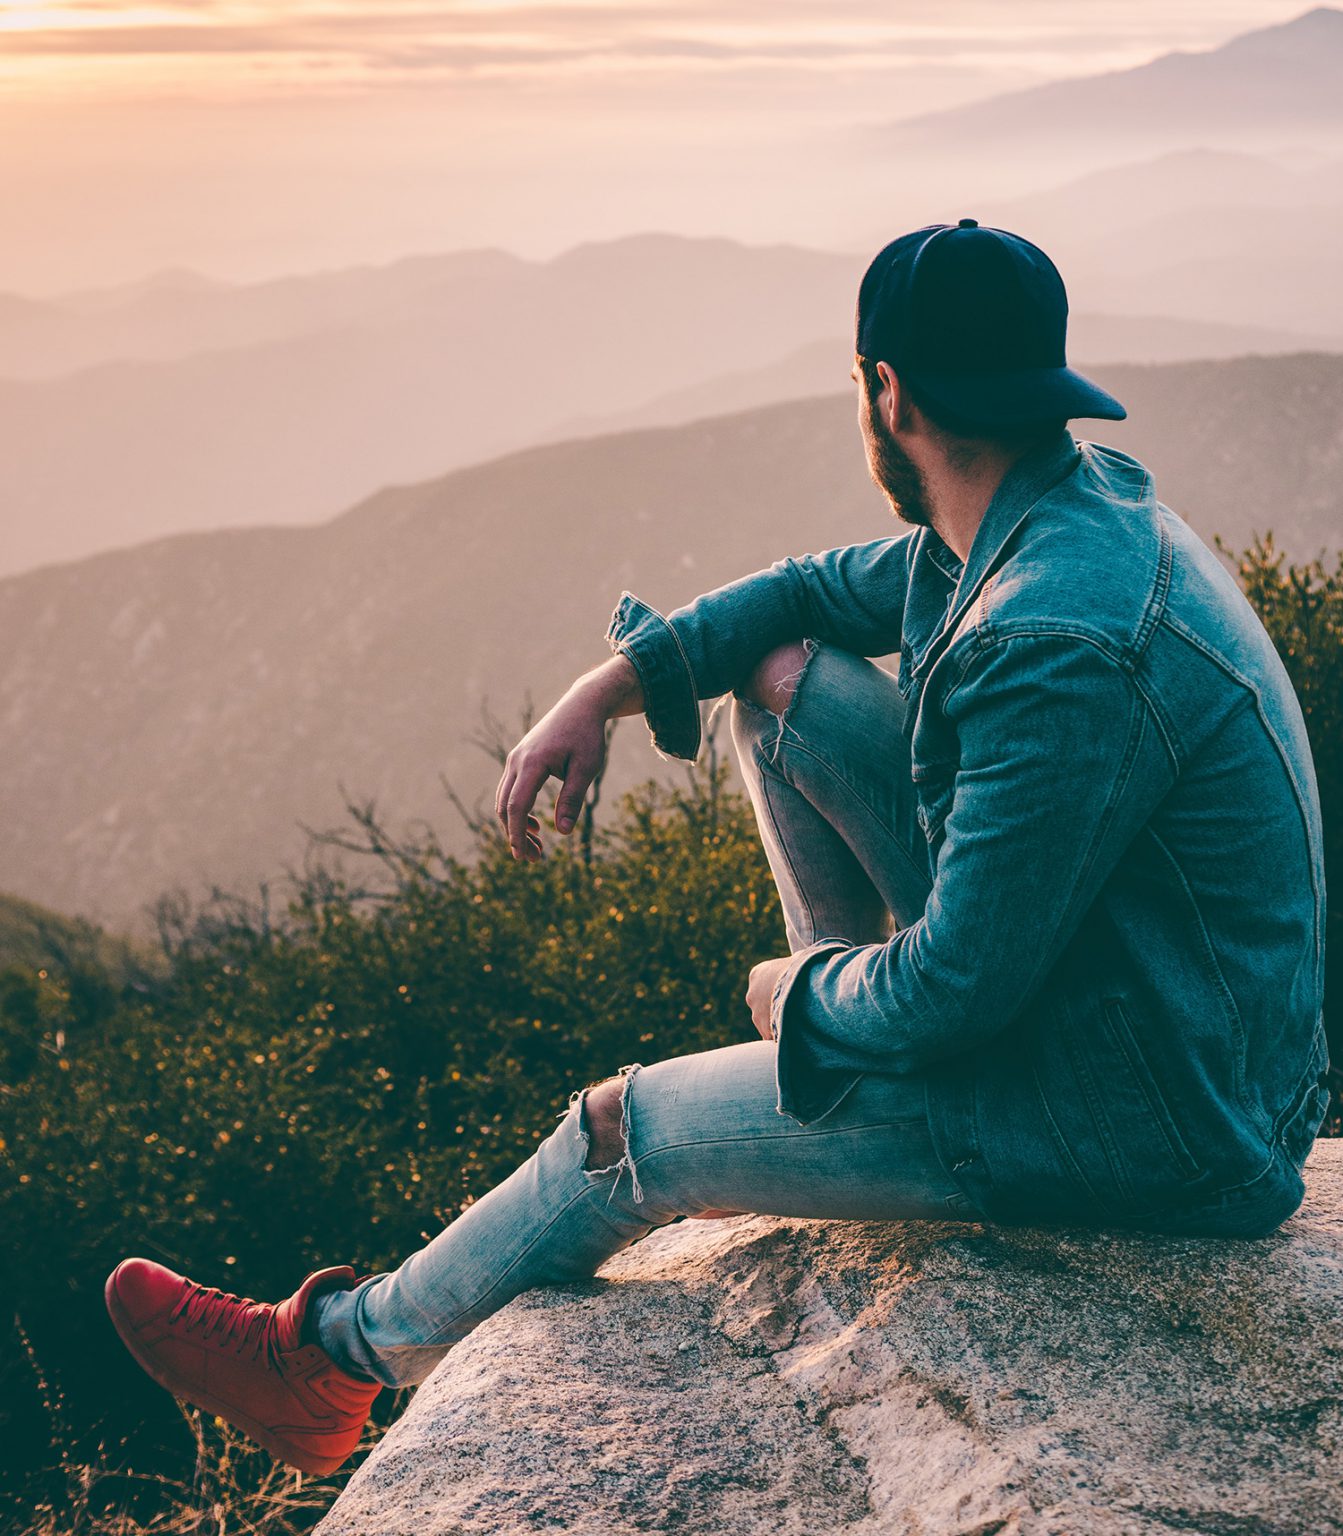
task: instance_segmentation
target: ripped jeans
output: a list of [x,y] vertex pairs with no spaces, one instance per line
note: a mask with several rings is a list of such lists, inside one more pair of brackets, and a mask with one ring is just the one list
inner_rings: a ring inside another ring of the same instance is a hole
[[[779,1108],[773,1041],[756,1040],[621,1070],[621,1158],[605,1167],[589,1169],[588,1088],[575,1090],[557,1126],[529,1159],[396,1269],[314,1301],[316,1338],[339,1365],[392,1386],[418,1383],[478,1323],[524,1290],[591,1277],[604,1261],[658,1226],[711,1210],[839,1219],[976,1219],[978,1214],[939,1163],[927,1129],[923,1078],[915,1075],[866,1074],[831,1112],[803,1126]],[[782,716],[734,694],[731,733],[781,899],[790,952],[828,934],[870,944],[918,918],[931,886],[926,839],[918,825],[902,727],[904,704],[890,674],[854,654],[808,639],[805,662]]]

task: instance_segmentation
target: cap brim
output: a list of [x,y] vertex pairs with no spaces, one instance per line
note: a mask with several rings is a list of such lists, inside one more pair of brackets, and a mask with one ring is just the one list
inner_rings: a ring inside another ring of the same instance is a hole
[[908,375],[911,383],[934,403],[960,419],[974,426],[1011,428],[1056,419],[1126,420],[1127,409],[1114,397],[1071,367],[1061,367],[988,374],[957,374],[920,373]]

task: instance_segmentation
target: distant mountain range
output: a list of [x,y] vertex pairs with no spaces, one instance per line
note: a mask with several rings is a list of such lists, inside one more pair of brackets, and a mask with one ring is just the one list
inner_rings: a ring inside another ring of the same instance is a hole
[[[656,398],[633,409],[597,417],[576,417],[563,423],[548,440],[620,430],[675,424],[833,391],[836,378],[846,374],[852,363],[852,341],[847,337],[810,343],[772,364],[737,371]],[[1319,348],[1320,341],[1300,333],[1151,316],[1082,314],[1072,316],[1069,323],[1069,358],[1086,367],[1119,362],[1151,363],[1293,353]],[[1343,352],[1343,340],[1326,350]]]
[[1343,202],[1343,157],[1297,170],[1262,154],[1203,148],[1173,150],[1151,158],[1099,169],[1041,192],[983,206],[984,222],[1018,229],[1051,250],[1065,249],[1077,257],[1106,251],[1114,263],[1142,253],[1116,248],[1145,223],[1164,226],[1165,221],[1203,215],[1208,211],[1238,209],[1261,218],[1270,215],[1299,228],[1322,209],[1337,209]]
[[[0,581],[0,799],[0,889],[93,918],[127,925],[165,887],[245,886],[302,858],[300,820],[321,828],[345,821],[339,784],[358,799],[372,796],[395,824],[429,816],[451,841],[462,831],[441,790],[440,771],[468,798],[490,795],[498,772],[470,738],[483,729],[482,704],[515,733],[526,694],[544,710],[575,675],[608,655],[601,634],[624,588],[665,610],[783,555],[901,531],[866,477],[851,393],[779,404],[716,419],[533,448],[417,486],[385,491],[329,522],[310,528],[255,528],[173,537]],[[1075,426],[1138,453],[1156,473],[1159,493],[1205,535],[1221,532],[1235,548],[1270,526],[1297,555],[1343,546],[1343,356],[1309,355],[1102,369],[1097,374],[1131,409],[1129,423]],[[640,720],[621,725],[606,793],[675,770],[652,755]]]
[[[240,286],[172,270],[135,284],[41,301],[0,296],[0,576],[192,529],[314,523],[387,484],[409,483],[543,442],[638,425],[671,425],[844,386],[857,281],[873,252],[905,227],[970,214],[1034,238],[1056,259],[1070,287],[1074,362],[1153,362],[1343,347],[1343,9],[1322,8],[1200,54],[1171,54],[1135,70],[1066,81],[867,132],[849,149],[871,168],[872,199],[894,222],[867,230],[843,253],[649,234],[581,246],[545,263],[486,248]],[[994,173],[968,203],[951,190]]]
[[[541,264],[485,252],[247,288],[159,283],[116,305],[108,295],[55,313],[56,334],[0,320],[0,354],[13,374],[59,354],[52,334],[64,335],[67,359],[78,338],[95,365],[56,377],[0,380],[0,574],[181,531],[243,524],[312,522],[389,483],[414,481],[554,435],[572,416],[612,413],[742,366],[780,359],[802,343],[848,331],[860,266],[852,256],[651,235],[578,248]],[[842,386],[848,362],[831,383]]]
[[[33,371],[79,344],[94,364],[57,377],[0,379],[0,575],[187,530],[259,524],[310,524],[386,484],[411,482],[531,444],[630,426],[672,424],[843,387],[851,364],[852,301],[865,260],[849,255],[652,235],[579,249],[546,264],[484,251],[244,288],[190,281],[178,273],[118,295],[82,295],[42,311],[56,329],[0,323],[0,349],[13,369]],[[1343,303],[1325,242],[1298,263],[1298,282],[1264,290],[1264,304],[1233,308],[1239,323],[1222,323],[1212,302],[1214,263],[1195,269],[1170,314],[1215,311],[1198,322],[1142,313],[1078,313],[1072,323],[1072,356],[1079,361],[1158,361],[1331,346],[1343,332]],[[1092,286],[1123,310],[1140,304],[1143,260],[1128,241],[1081,250],[1072,265],[1100,275]],[[1271,301],[1288,308],[1300,326],[1250,324]]]
[[1199,53],[1174,52],[1132,69],[1051,83],[893,124],[886,130],[884,151],[888,156],[921,157],[925,174],[943,164],[964,165],[966,156],[992,148],[992,163],[1012,179],[1025,161],[1051,165],[1053,179],[1072,171],[1178,148],[1207,147],[1245,150],[1338,151],[1343,144],[1343,9],[1319,6],[1293,20],[1240,35],[1219,48]]
[[[1194,149],[1093,173],[1048,192],[985,207],[976,214],[984,221],[1022,233],[1046,249],[1066,276],[1074,304],[1120,316],[1146,311],[1225,325],[1248,324],[1334,338],[1343,336],[1343,288],[1337,277],[1343,266],[1343,159],[1296,173],[1259,156]],[[1343,60],[1338,84],[1343,93]]]

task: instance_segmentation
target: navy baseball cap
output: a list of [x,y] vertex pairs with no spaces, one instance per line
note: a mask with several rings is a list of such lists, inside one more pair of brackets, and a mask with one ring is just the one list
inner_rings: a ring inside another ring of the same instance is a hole
[[1052,420],[1079,418],[1124,419],[1128,413],[1120,401],[1066,364],[1067,295],[1060,273],[1044,252],[1020,236],[964,218],[956,225],[931,225],[902,236],[884,247],[871,262],[860,284],[855,319],[857,355],[873,361],[883,360],[930,402],[971,428],[1016,428]]

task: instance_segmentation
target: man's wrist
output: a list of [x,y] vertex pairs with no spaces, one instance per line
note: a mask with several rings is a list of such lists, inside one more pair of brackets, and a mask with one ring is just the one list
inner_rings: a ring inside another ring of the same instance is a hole
[[618,653],[576,681],[575,688],[590,692],[607,719],[643,713],[645,708],[642,686],[637,669],[625,653]]

